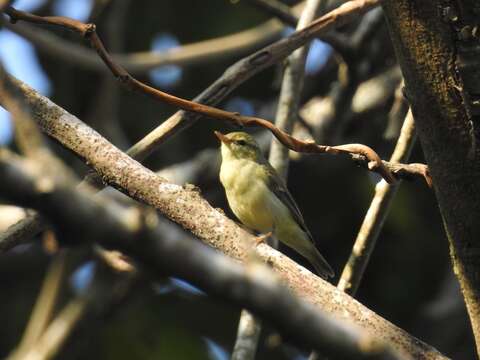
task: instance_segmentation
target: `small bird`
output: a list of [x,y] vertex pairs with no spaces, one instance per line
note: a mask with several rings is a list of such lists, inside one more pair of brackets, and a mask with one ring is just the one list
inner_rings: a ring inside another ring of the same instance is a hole
[[260,147],[253,137],[244,132],[233,132],[225,135],[215,130],[215,134],[221,142],[221,148],[222,162],[220,172],[220,180],[225,189],[228,202],[234,214],[247,228],[264,234],[271,232],[280,241],[293,249],[309,260],[321,277],[326,278],[333,277],[334,273],[331,267],[316,248],[311,234],[308,230],[298,207],[283,181],[262,154]]

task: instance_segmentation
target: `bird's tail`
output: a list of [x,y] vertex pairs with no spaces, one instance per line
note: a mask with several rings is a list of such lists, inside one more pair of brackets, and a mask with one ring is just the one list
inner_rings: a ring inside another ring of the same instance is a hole
[[335,274],[332,268],[325,259],[315,247],[313,247],[314,251],[309,252],[308,260],[312,264],[316,271],[317,275],[325,279],[329,278],[334,277]]
[[316,248],[313,238],[309,232],[297,226],[290,227],[284,226],[277,229],[276,235],[278,239],[305,257],[313,266],[320,277],[327,279],[334,276],[334,271],[325,259]]

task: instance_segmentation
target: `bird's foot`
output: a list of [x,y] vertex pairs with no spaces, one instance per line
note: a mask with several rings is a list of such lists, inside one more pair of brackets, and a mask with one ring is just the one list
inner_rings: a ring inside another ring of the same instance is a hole
[[255,242],[256,246],[260,245],[262,243],[266,243],[266,240],[270,238],[273,234],[271,230],[270,232],[255,237]]

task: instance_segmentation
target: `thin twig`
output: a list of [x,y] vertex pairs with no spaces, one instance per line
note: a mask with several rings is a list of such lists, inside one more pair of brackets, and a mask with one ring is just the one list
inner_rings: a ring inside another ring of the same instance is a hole
[[67,256],[66,252],[61,252],[54,257],[47,271],[41,290],[31,314],[30,318],[20,344],[15,352],[16,356],[27,353],[32,346],[37,342],[50,322],[51,318],[52,318],[57,299],[64,275]]
[[[389,211],[391,204],[401,182],[392,185],[380,180],[375,187],[375,194],[355,241],[352,252],[344,269],[338,284],[338,288],[354,296],[359,286],[365,270],[375,246],[379,235]],[[399,137],[393,153],[390,160],[394,162],[407,161],[415,141],[415,126],[412,114],[410,109],[407,114]]]
[[[97,129],[106,137],[119,147],[123,149],[128,148],[131,144],[125,132],[120,124],[119,95],[121,90],[115,80],[110,73],[103,73],[99,82],[95,96],[93,98],[93,102],[88,111],[85,117],[87,122],[93,127]],[[105,38],[112,51],[121,52],[124,46],[125,32],[125,27],[129,8],[130,0],[120,0],[112,3],[106,16],[105,30]]]
[[[364,156],[369,170],[377,172],[390,183],[395,183],[395,179],[376,153],[367,146],[359,144],[350,144],[331,147],[298,140],[287,134],[274,126],[266,120],[254,117],[244,116],[180,98],[161,91],[147,85],[132,77],[126,70],[116,63],[106,50],[96,32],[94,24],[86,24],[73,19],[61,17],[42,17],[8,7],[5,12],[9,15],[13,22],[20,20],[36,23],[60,26],[76,32],[88,39],[93,47],[114,75],[129,88],[150,96],[157,100],[171,104],[183,109],[243,126],[260,126],[270,130],[275,137],[285,146],[297,152],[341,154],[360,155]],[[324,30],[345,21],[353,13],[360,13],[378,4],[378,0],[356,0],[344,5],[323,16],[301,30],[297,31],[288,38],[278,42],[268,47],[272,52],[276,49],[282,52],[294,49],[299,44],[305,44],[305,39],[311,39],[320,29]],[[259,55],[265,56],[265,49],[248,57],[257,62]]]
[[[299,19],[295,13],[303,6],[303,4],[297,5],[292,8],[276,0],[247,0],[257,7],[274,16],[289,26],[296,28],[298,23]],[[328,33],[317,36],[317,39],[327,43],[336,51],[340,54],[350,53],[352,50],[352,45],[350,39],[344,34],[331,29]],[[331,7],[332,3],[328,3],[327,6]]]
[[[56,25],[73,31],[88,39],[93,47],[114,75],[118,79],[129,88],[149,96],[155,99],[175,106],[179,108],[229,122],[235,125],[248,126],[259,126],[268,129],[285,146],[297,152],[341,154],[360,155],[364,156],[368,164],[368,169],[377,172],[390,183],[395,182],[395,178],[383,164],[380,158],[370,147],[360,144],[349,144],[337,146],[326,146],[298,140],[272,125],[269,121],[254,117],[244,116],[177,97],[149,86],[131,76],[126,70],[116,63],[107,51],[96,32],[95,24],[86,24],[76,20],[64,17],[42,17],[8,7],[4,12],[10,16],[12,23],[21,20],[34,23]],[[305,43],[305,39],[311,39],[320,29],[324,30],[330,27],[338,25],[350,17],[353,12],[360,13],[378,4],[378,0],[356,0],[343,5],[337,9],[316,20],[301,30],[297,31],[288,38],[269,46],[271,51],[280,48],[282,52],[292,50]],[[260,60],[257,56],[265,57],[265,49],[252,55],[252,61]]]
[[[7,74],[0,62],[0,101],[7,110],[11,113],[15,126],[15,134],[17,146],[21,152],[27,156],[34,158],[48,168],[58,168],[63,166],[59,160],[49,148],[39,127],[31,117],[31,108],[26,104],[25,99],[19,92],[18,88]],[[73,173],[69,170],[59,172],[67,177],[72,177]]]
[[409,108],[408,101],[405,99],[403,91],[404,91],[404,83],[403,79],[398,85],[395,91],[394,100],[393,104],[389,112],[387,125],[383,135],[384,139],[388,140],[392,140],[398,138],[401,130],[402,125]]
[[13,87],[10,83],[3,67],[0,63],[0,92],[2,95],[2,101],[9,110],[10,113],[15,124],[15,141],[19,151],[27,156],[36,157],[42,157],[44,153],[50,153],[44,141],[44,137],[35,123],[30,118],[28,112],[22,105],[15,96]]
[[[188,66],[209,63],[213,60],[218,61],[243,56],[264,46],[280,38],[283,27],[277,20],[270,20],[252,28],[233,34],[183,45],[170,50],[160,52],[146,51],[125,54],[117,53],[112,55],[115,61],[132,74],[141,75],[161,66],[168,65]],[[64,39],[46,30],[26,24],[17,24],[13,25],[6,22],[5,27],[33,43],[41,52],[89,70],[104,73],[109,73],[109,69],[105,67],[102,61],[93,50]]]
[[[324,33],[353,19],[357,16],[380,4],[380,1],[350,1],[322,17],[303,30],[294,33],[289,37],[279,41],[237,62],[228,68],[221,77],[194,99],[195,102],[216,105],[241,84],[262,70],[286,57],[294,50],[310,40],[314,37]],[[181,112],[177,112],[131,148],[127,153],[137,159],[143,159],[156,149],[160,145],[178,132],[187,128],[199,119],[199,115]]]
[[[380,0],[354,0],[346,3],[318,19],[307,27],[241,60],[230,67],[221,78],[204,91],[195,101],[215,104],[220,101],[239,85],[257,73],[288,56],[291,52],[316,36],[334,27],[343,25],[352,19],[374,7],[379,5]],[[65,27],[73,30],[90,40],[90,43],[117,78],[129,87],[186,110],[207,115],[239,124],[241,116],[227,112],[218,113],[219,110],[211,112],[200,104],[193,106],[191,102],[169,95],[147,86],[133,78],[121,67],[112,61],[111,57],[106,51],[97,35],[93,24],[85,24],[72,19],[53,17],[44,18],[24,12],[19,11],[10,7],[5,11],[13,21],[22,20]],[[138,159],[144,158],[163,142],[176,133],[191,125],[193,120],[197,120],[198,116],[184,116],[178,113],[165,122],[130,149],[128,153]]]
[[382,46],[375,46],[378,41],[378,37],[370,36],[379,32],[374,32],[378,27],[378,21],[373,21],[382,14],[381,9],[377,8],[364,15],[356,30],[352,35],[351,44],[348,51],[343,52],[341,58],[338,58],[338,80],[332,85],[328,96],[322,101],[324,109],[315,124],[315,139],[321,143],[335,143],[344,131],[348,121],[351,117],[352,103],[354,95],[361,81],[368,79],[371,75],[371,66],[372,60],[379,56],[379,50]]
[[[294,51],[287,59],[280,93],[275,121],[275,126],[288,134],[292,133],[293,127],[299,110],[300,96],[303,87],[306,57],[309,50],[309,43]],[[289,159],[289,149],[283,146],[276,139],[272,139],[270,148],[269,161],[283,179],[287,178]],[[306,4],[305,8],[298,23],[297,30],[305,28],[317,15],[325,6],[325,1],[321,0],[308,0]]]
[[[155,68],[171,64],[183,66],[197,65],[241,56],[267,45],[279,38],[284,27],[276,20],[270,20],[252,28],[232,34],[183,45],[172,49],[160,52],[144,51],[125,54],[121,53],[113,54],[114,60],[131,73],[137,75],[142,75]],[[4,26],[33,43],[39,51],[92,71],[101,72],[109,72],[93,50],[71,42],[42,29],[35,28],[27,24],[12,25],[7,22]],[[349,47],[348,40],[342,34],[334,32],[321,35],[319,39],[328,43],[336,50],[342,53]],[[287,23],[295,27],[298,19],[293,13],[288,13],[291,18]],[[297,6],[293,9],[298,9],[303,5]]]
[[27,349],[26,353],[15,353],[8,357],[8,360],[47,360],[51,358],[56,354],[67,339],[69,335],[85,313],[87,309],[88,302],[86,298],[82,297],[73,300],[68,303],[51,323],[46,330],[34,345]]

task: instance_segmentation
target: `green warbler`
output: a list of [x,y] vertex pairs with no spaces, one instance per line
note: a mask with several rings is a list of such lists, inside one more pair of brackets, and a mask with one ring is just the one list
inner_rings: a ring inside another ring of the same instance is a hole
[[293,249],[309,260],[316,270],[318,274],[324,278],[333,277],[334,273],[331,267],[315,247],[312,237],[306,226],[298,207],[283,181],[262,154],[260,147],[253,137],[243,132],[235,132],[225,135],[215,130],[215,134],[221,142],[221,148],[222,162],[220,172],[220,180],[225,189],[228,202],[233,212],[242,223],[250,229],[264,234],[270,232],[280,241]]

